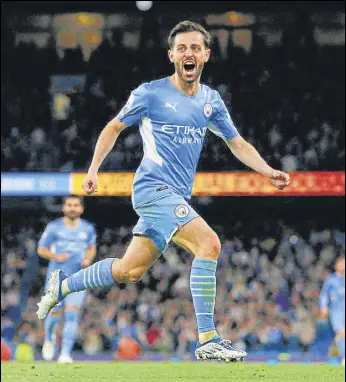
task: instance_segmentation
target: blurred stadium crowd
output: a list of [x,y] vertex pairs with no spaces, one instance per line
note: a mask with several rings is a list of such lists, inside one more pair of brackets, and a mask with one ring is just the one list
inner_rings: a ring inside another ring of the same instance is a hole
[[[122,30],[108,31],[103,41],[85,63],[81,49],[68,49],[59,56],[53,39],[47,48],[37,48],[34,44],[24,43],[15,44],[14,37],[5,30],[2,39],[2,71],[7,74],[1,78],[2,101],[1,170],[9,171],[87,170],[95,142],[100,131],[109,120],[114,117],[125,103],[131,91],[143,82],[169,75],[173,70],[168,61],[166,50],[158,42],[158,30],[153,29],[150,35],[142,36],[138,51],[133,51],[122,44]],[[235,123],[244,137],[255,145],[272,166],[288,171],[303,170],[344,170],[345,147],[344,142],[344,47],[320,46],[315,43],[309,30],[299,31],[286,30],[284,34],[282,45],[267,47],[259,36],[254,36],[253,47],[249,53],[231,43],[228,47],[227,58],[221,56],[218,40],[214,41],[211,60],[205,67],[202,81],[218,90],[229,108]],[[139,133],[133,128],[124,132],[116,147],[103,166],[102,171],[136,170],[142,156],[142,145]],[[50,92],[50,76],[57,73],[72,74],[87,73],[85,85],[68,94],[69,104],[66,119],[54,119],[51,111],[53,102]],[[201,171],[246,170],[242,164],[229,159],[228,148],[220,139],[208,134],[199,167]]]
[[[327,347],[316,346],[316,326],[319,316],[318,302],[320,289],[324,279],[332,270],[336,257],[345,254],[345,234],[336,227],[328,229],[309,224],[307,229],[302,221],[300,226],[293,227],[271,221],[264,223],[257,219],[250,223],[243,221],[226,230],[227,223],[217,227],[223,245],[217,273],[218,290],[215,317],[220,335],[230,339],[239,347],[250,351],[273,350],[285,352],[308,351],[327,352]],[[82,349],[86,354],[93,355],[102,351],[115,350],[121,337],[133,337],[145,350],[182,356],[190,353],[196,341],[195,319],[189,285],[190,256],[174,246],[170,246],[165,254],[139,283],[114,287],[110,290],[89,292],[82,315],[76,349]],[[2,337],[28,341],[39,350],[44,340],[43,324],[38,321],[35,312],[39,296],[43,289],[47,263],[36,256],[36,245],[44,226],[48,221],[47,214],[41,214],[39,218],[35,217],[5,225],[1,241],[2,260],[1,265],[1,281]],[[119,225],[108,227],[98,225],[98,250],[97,259],[122,256],[131,238],[132,227]],[[29,296],[21,321],[20,315],[20,294],[23,302]]]

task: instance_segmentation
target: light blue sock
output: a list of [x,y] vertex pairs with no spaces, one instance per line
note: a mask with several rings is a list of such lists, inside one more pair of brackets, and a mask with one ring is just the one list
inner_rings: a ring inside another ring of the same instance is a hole
[[55,332],[57,326],[60,320],[61,316],[59,313],[59,315],[53,314],[55,315],[52,315],[53,311],[55,314],[54,307],[47,317],[44,322],[45,332],[45,340],[50,341],[52,341],[52,337]]
[[190,281],[190,286],[193,299],[193,302],[197,319],[198,331],[200,333],[204,333],[210,331],[215,330],[214,319],[214,311],[216,292],[216,279],[215,275],[218,261],[202,259],[194,259],[192,265]]
[[337,336],[335,340],[339,353],[340,358],[343,359],[345,358],[345,339],[338,336]]
[[63,281],[62,289],[63,295],[70,293],[82,291],[87,289],[94,288],[106,287],[116,284],[112,276],[112,263],[117,259],[113,258],[107,258],[92,265],[70,276],[66,279],[67,283],[68,293],[64,289],[64,283]]
[[69,310],[65,312],[64,319],[64,325],[62,335],[62,342],[61,353],[71,355],[71,353],[75,343],[78,331],[78,326],[79,312],[78,312],[74,310]]

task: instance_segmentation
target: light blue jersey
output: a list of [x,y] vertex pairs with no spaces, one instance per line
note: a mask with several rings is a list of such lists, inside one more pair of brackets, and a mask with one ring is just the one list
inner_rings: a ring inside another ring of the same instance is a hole
[[172,191],[183,197],[186,201],[190,201],[194,178],[204,139],[208,129],[221,138],[235,138],[238,134],[227,109],[218,92],[202,84],[198,92],[193,96],[189,96],[180,91],[171,83],[170,78],[166,78],[143,84],[133,91],[127,103],[117,116],[119,120],[129,126],[137,122],[140,124],[140,132],[143,140],[144,156],[135,176],[132,197],[134,209],[165,195]]
[[325,281],[321,292],[320,299],[320,308],[329,308],[329,315],[331,323],[333,327],[334,331],[338,332],[340,330],[345,329],[345,278],[333,272]]
[[86,254],[87,247],[88,248],[96,245],[96,234],[94,226],[86,220],[80,219],[78,224],[74,227],[70,227],[65,224],[63,218],[60,218],[49,223],[46,228],[38,244],[38,247],[47,248],[52,252],[58,254],[68,253],[69,257],[66,262],[60,262],[52,260],[49,263],[47,275],[47,280],[49,279],[51,272],[58,269],[62,269],[66,275],[70,275],[80,270],[81,268],[81,263]]

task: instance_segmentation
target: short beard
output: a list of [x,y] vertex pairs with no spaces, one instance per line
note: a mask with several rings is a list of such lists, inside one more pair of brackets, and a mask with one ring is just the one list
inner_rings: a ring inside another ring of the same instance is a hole
[[197,74],[195,78],[196,79],[190,80],[185,79],[184,75],[183,74],[183,70],[181,70],[179,65],[175,65],[175,69],[177,73],[180,78],[180,79],[189,84],[191,84],[198,80],[201,76],[204,66],[205,65],[201,65],[201,66],[197,68]]

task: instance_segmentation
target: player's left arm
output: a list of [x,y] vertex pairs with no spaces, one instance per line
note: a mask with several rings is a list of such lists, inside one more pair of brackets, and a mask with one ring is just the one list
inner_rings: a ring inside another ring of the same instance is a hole
[[86,267],[90,266],[93,262],[96,256],[96,246],[92,246],[87,248],[86,255],[82,262],[82,266],[85,267]]
[[91,226],[91,227],[88,239],[88,246],[86,251],[86,255],[82,261],[82,267],[86,267],[90,266],[93,262],[96,256],[96,232],[94,226]]
[[243,163],[255,171],[265,176],[275,186],[281,190],[287,187],[290,182],[290,176],[282,171],[276,170],[269,166],[254,147],[240,136],[223,101],[218,93],[216,91],[214,100],[215,110],[213,111],[209,120],[208,128],[216,135],[222,138],[235,156]]
[[271,183],[278,188],[282,190],[288,186],[290,182],[290,178],[289,174],[274,169],[266,163],[254,146],[249,143],[245,140],[239,135],[231,139],[225,139],[226,143],[234,155],[243,163],[250,168],[268,178]]

